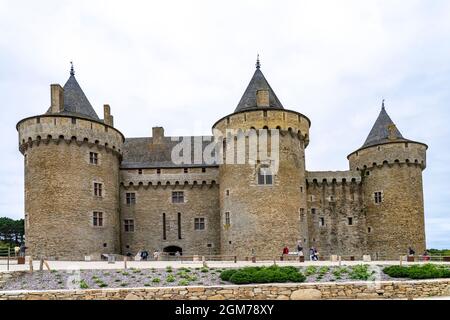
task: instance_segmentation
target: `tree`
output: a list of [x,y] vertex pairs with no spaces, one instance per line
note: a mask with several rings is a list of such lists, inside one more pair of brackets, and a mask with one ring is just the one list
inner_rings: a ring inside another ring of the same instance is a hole
[[24,236],[24,219],[14,220],[7,217],[0,217],[0,241],[6,243],[10,245],[17,245],[23,242]]

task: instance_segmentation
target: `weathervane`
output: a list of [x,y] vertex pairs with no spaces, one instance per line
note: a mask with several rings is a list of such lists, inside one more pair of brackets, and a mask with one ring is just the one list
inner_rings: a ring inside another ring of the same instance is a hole
[[259,69],[260,69],[261,63],[260,65],[259,54],[257,54],[256,68]]
[[74,62],[70,61],[71,66],[70,73],[71,76],[74,76],[75,72],[74,71],[73,63]]

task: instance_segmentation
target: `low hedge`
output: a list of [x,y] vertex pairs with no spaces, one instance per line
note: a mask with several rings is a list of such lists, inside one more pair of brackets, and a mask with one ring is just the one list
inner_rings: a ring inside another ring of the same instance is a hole
[[401,266],[393,266],[385,267],[383,270],[384,273],[394,278],[399,278],[422,279],[445,278],[450,278],[450,268],[445,265],[440,265],[432,264],[428,263],[423,265]]
[[305,281],[306,277],[294,267],[281,267],[275,265],[268,267],[246,267],[238,269],[232,269],[226,270],[221,273],[220,278],[225,281],[229,281],[235,284],[265,283],[273,283],[296,282],[301,282]]

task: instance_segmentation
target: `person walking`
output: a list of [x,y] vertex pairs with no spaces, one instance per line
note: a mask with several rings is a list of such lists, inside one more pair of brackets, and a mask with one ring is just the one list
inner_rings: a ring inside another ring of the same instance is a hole
[[408,253],[410,256],[414,256],[415,255],[415,251],[410,247],[408,249]]
[[288,255],[289,253],[289,249],[286,245],[283,249],[283,255]]
[[297,245],[297,250],[298,256],[302,256],[304,255],[303,252],[303,248],[302,241],[300,240],[298,240]]

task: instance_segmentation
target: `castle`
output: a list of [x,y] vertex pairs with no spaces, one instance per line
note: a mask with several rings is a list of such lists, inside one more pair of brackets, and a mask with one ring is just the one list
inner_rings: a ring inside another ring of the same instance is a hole
[[[267,130],[278,133],[278,169],[272,170],[271,163],[260,159],[247,163],[216,161],[197,160],[183,163],[173,161],[173,153],[179,142],[165,135],[162,127],[153,127],[152,137],[127,138],[115,127],[109,104],[104,106],[103,120],[99,118],[78,83],[72,66],[69,79],[63,87],[57,84],[51,84],[51,107],[43,114],[26,118],[18,122],[19,150],[24,156],[25,178],[25,237],[30,256],[51,259],[80,260],[89,255],[95,258],[107,253],[134,254],[140,250],[173,252],[178,251],[185,255],[209,255],[236,256],[240,259],[254,255],[260,259],[279,257],[284,246],[294,249],[300,239],[304,248],[316,247],[322,257],[334,254],[359,258],[366,253],[377,259],[396,259],[411,246],[418,254],[425,250],[424,214],[422,172],[426,166],[426,145],[403,137],[383,107],[363,145],[348,155],[349,171],[307,171],[305,167],[305,149],[310,142],[309,131],[311,121],[304,115],[296,111],[285,109],[262,73],[258,59],[254,74],[235,110],[217,121],[212,129],[222,132],[237,132],[246,147],[252,135]],[[187,150],[195,158],[198,141],[203,152],[212,142],[225,154],[237,137],[225,135],[219,143],[211,136],[191,138]],[[251,158],[247,150],[243,158]]]

